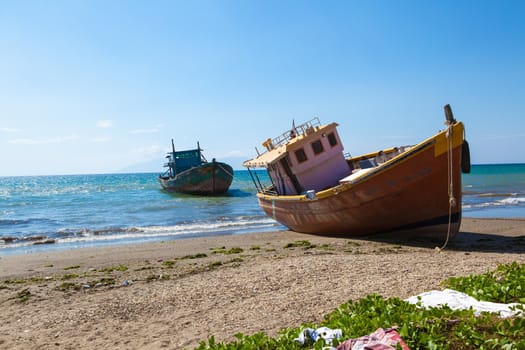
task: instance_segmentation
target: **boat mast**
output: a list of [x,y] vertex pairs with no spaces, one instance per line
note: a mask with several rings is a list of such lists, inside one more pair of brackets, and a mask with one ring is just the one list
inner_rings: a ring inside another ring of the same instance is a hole
[[207,163],[207,159],[205,157],[202,153],[201,151],[204,151],[200,148],[200,144],[198,140],[197,144],[198,148],[199,156],[201,160],[201,162]]
[[175,154],[175,150],[174,141],[175,140],[171,139],[172,147],[172,155],[171,160],[169,163],[170,172],[171,172],[170,176],[175,176],[176,174],[176,169]]

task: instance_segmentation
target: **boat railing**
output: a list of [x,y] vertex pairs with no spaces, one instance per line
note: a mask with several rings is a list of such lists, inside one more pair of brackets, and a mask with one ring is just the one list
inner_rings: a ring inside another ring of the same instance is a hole
[[274,147],[278,147],[281,145],[286,143],[297,136],[305,135],[311,131],[309,130],[313,130],[321,125],[319,120],[316,116],[314,118],[304,123],[297,126],[293,125],[292,128],[286,131],[280,135],[272,139],[272,144]]

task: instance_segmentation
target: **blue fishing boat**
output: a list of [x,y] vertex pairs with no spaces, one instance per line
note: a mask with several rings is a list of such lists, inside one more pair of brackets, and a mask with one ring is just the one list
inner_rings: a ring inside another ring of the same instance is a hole
[[219,195],[227,192],[233,179],[233,168],[229,165],[225,163],[216,161],[215,158],[210,162],[206,160],[198,142],[196,149],[176,151],[173,140],[172,141],[172,152],[167,153],[168,162],[163,166],[169,168],[158,177],[159,183],[164,190],[171,192],[199,195]]

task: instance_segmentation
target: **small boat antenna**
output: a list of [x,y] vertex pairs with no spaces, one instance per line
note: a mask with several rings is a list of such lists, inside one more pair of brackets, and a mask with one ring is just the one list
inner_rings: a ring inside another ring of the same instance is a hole
[[299,135],[298,134],[295,124],[295,120],[293,118],[292,121],[292,129],[290,131],[289,135],[289,139],[292,139]]

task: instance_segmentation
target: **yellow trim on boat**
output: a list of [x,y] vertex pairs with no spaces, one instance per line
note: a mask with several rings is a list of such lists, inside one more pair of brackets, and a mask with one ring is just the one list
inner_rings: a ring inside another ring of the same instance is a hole
[[[413,154],[407,157],[403,156],[406,152],[402,153],[395,157],[376,167],[376,168],[351,182],[344,183],[336,185],[327,189],[316,192],[314,198],[308,198],[307,194],[293,195],[270,195],[261,193],[257,193],[257,197],[269,201],[310,201],[330,197],[346,191],[360,183],[376,176],[389,166],[388,165],[394,162],[399,163],[392,166],[397,166],[407,161],[414,156],[433,146],[434,148],[434,154],[436,157],[447,152],[448,144],[448,140],[446,134],[448,130],[444,130],[433,136],[411,147],[413,149],[417,149],[417,151],[407,151],[408,153],[413,152]],[[460,146],[463,142],[464,128],[462,122],[457,122],[452,126],[453,148]],[[354,161],[358,159],[362,159],[376,155],[379,152],[374,152],[356,157],[348,160]],[[390,148],[383,151],[390,152],[396,148]],[[399,159],[400,156],[405,159]]]
[[[434,137],[436,141],[434,149],[434,154],[436,157],[447,152],[449,146],[449,142],[447,136],[447,130],[444,130]],[[451,129],[452,133],[452,148],[455,148],[463,144],[464,129],[464,125],[460,122],[458,122],[453,125]]]

